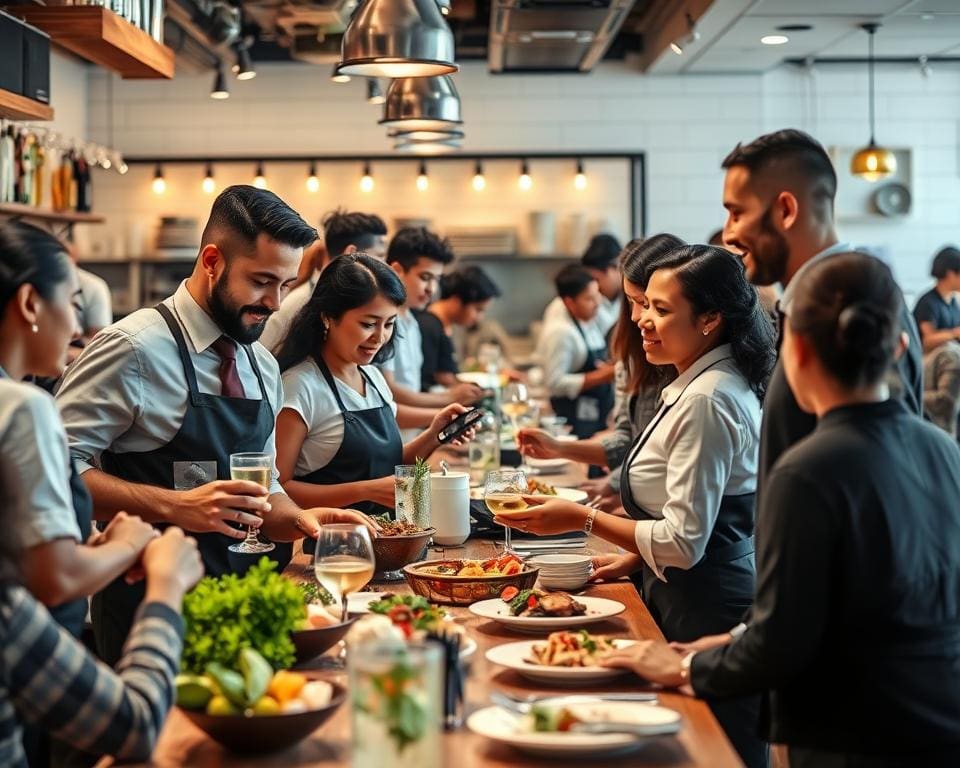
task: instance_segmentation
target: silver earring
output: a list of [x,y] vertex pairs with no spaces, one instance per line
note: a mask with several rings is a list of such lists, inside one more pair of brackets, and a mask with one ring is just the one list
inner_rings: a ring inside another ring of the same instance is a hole
[[708,336],[710,332],[709,329],[705,328],[704,327],[703,334],[704,336]]
[[34,334],[38,333],[39,327],[38,329],[38,324],[34,323],[31,325],[31,329]]

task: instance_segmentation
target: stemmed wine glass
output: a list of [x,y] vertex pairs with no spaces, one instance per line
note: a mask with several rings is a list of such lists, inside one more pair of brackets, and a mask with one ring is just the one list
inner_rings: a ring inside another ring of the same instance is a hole
[[372,543],[367,528],[362,525],[346,524],[338,523],[321,525],[314,555],[314,572],[319,583],[341,602],[341,622],[347,621],[348,607],[347,595],[361,589],[371,580],[375,569],[375,558]]
[[[520,469],[502,469],[490,471],[487,475],[484,487],[484,501],[488,509],[495,515],[505,511],[519,511],[527,508],[527,504],[522,497],[527,489],[525,475]],[[511,531],[510,526],[505,526],[505,541],[504,546],[506,554],[512,552]]]
[[[251,481],[260,485],[269,491],[271,484],[274,465],[274,458],[271,454],[263,453],[236,453],[230,455],[230,469],[231,479]],[[275,545],[271,542],[260,541],[256,528],[248,526],[246,538],[241,542],[232,544],[228,547],[229,551],[244,554],[256,554],[268,552],[275,549]]]
[[[509,420],[518,452],[520,448],[519,432],[523,426],[522,419],[533,411],[535,405],[530,401],[526,385],[520,382],[511,382],[503,390],[501,409]],[[524,472],[530,473],[530,467],[526,465],[523,454],[521,452],[519,469]]]

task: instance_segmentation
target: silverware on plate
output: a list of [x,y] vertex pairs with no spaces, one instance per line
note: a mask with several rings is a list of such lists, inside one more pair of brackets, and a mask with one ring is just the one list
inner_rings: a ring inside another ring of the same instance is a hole
[[513,696],[501,691],[495,690],[490,693],[490,700],[495,704],[519,714],[528,714],[534,705],[552,705],[561,706],[566,702],[575,703],[586,698],[597,701],[611,702],[629,702],[658,703],[657,695],[649,692],[592,694],[558,696],[530,695],[521,697]]
[[644,737],[675,734],[679,731],[680,724],[676,722],[659,724],[650,724],[623,722],[582,722],[573,724],[570,728],[571,732],[593,734],[607,734],[620,733]]

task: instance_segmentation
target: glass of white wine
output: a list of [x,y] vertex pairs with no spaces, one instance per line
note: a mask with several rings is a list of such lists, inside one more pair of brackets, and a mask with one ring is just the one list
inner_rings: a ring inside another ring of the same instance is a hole
[[317,581],[341,602],[341,620],[346,621],[348,612],[347,595],[359,590],[371,581],[375,568],[375,558],[372,543],[367,529],[364,525],[344,524],[322,524],[314,555],[314,569]]
[[[256,483],[269,490],[271,484],[274,465],[274,456],[266,453],[237,453],[230,455],[230,472],[232,480],[244,480]],[[241,542],[230,545],[228,549],[233,552],[244,554],[257,554],[272,551],[275,547],[274,543],[261,541],[258,536],[256,527],[248,526],[246,538]]]
[[[526,478],[523,472],[517,469],[491,470],[487,475],[484,488],[484,501],[490,512],[496,515],[502,512],[519,511],[527,508],[527,504],[523,498],[523,494],[527,492]],[[511,529],[508,525],[505,529],[505,552],[512,552]]]
[[[520,451],[520,442],[519,433],[525,423],[526,418],[535,411],[536,406],[529,398],[527,387],[523,383],[514,382],[509,384],[504,388],[501,406],[501,410],[508,420],[513,434],[517,450]],[[523,455],[521,454],[519,470],[530,473],[530,468],[525,464]]]

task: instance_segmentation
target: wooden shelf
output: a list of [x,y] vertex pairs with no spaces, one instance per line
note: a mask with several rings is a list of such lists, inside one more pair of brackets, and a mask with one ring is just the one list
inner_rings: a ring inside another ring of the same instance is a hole
[[48,105],[9,91],[0,89],[0,118],[13,120],[48,121],[53,120],[54,114],[53,108]]
[[171,79],[174,73],[174,52],[115,13],[101,6],[49,6],[23,5],[8,10],[14,15],[20,17],[50,35],[52,42],[127,79]]
[[48,222],[69,224],[82,223],[89,223],[96,224],[105,222],[105,217],[96,214],[79,212],[67,211],[58,212],[51,209],[16,203],[0,203],[0,216],[9,216]]

